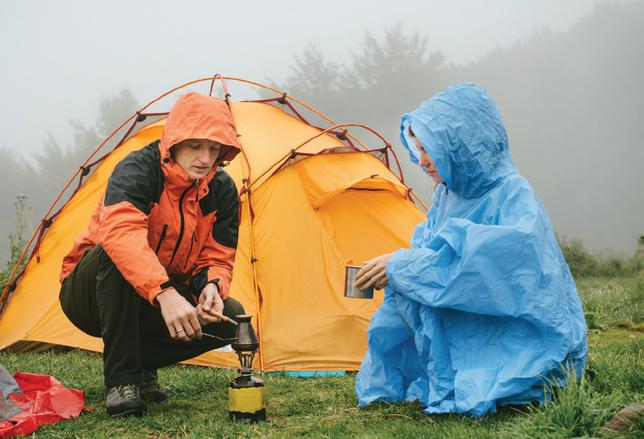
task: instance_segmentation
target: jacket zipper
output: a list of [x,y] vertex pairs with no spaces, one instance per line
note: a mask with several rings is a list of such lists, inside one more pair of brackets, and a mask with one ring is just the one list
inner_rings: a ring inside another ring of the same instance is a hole
[[191,254],[193,247],[193,246],[196,241],[196,236],[193,231],[193,233],[192,238],[188,254],[187,253],[186,259],[184,265],[184,269],[186,268],[189,261],[189,258]]
[[189,190],[193,187],[195,182],[193,181],[189,187],[184,191],[180,197],[179,202],[180,224],[180,229],[176,244],[171,258],[169,264],[168,262],[168,267],[170,267],[179,248],[183,237],[184,232],[185,222],[183,210],[183,201]]
[[164,224],[158,243],[155,250],[155,253],[158,254],[162,243],[165,238],[166,233],[168,228],[168,224]]

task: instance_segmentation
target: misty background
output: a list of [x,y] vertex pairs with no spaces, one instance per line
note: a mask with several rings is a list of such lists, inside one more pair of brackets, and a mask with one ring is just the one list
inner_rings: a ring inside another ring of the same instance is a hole
[[395,146],[408,183],[428,202],[433,188],[430,179],[411,164],[398,141],[399,116],[454,82],[477,82],[496,102],[507,129],[514,161],[545,203],[556,231],[562,236],[580,239],[590,248],[630,255],[636,248],[638,235],[644,234],[644,144],[644,2],[587,0],[479,1],[356,2],[247,2],[237,5],[203,1],[178,2],[88,2],[9,1],[0,3],[0,30],[2,98],[0,102],[0,265],[7,260],[9,234],[15,230],[15,197],[25,194],[31,211],[27,234],[31,233],[63,185],[96,146],[141,105],[180,83],[218,73],[268,83],[301,99],[338,122],[366,123],[383,134]]

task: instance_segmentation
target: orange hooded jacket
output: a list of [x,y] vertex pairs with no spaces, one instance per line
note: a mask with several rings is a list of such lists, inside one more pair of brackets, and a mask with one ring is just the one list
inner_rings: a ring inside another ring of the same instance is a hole
[[[237,135],[230,110],[222,100],[190,92],[179,99],[167,118],[161,140],[130,154],[116,166],[110,178],[103,198],[92,217],[88,229],[78,238],[70,252],[65,256],[60,277],[61,282],[69,275],[86,251],[96,245],[101,246],[125,278],[142,297],[153,303],[158,294],[172,285],[170,280],[191,284],[198,292],[209,282],[217,282],[222,299],[228,297],[236,248],[239,223],[239,208],[237,190],[231,177],[217,165],[222,162],[232,160],[240,151]],[[199,181],[190,176],[175,162],[170,153],[171,146],[188,139],[208,139],[222,144],[221,151],[213,169]]]

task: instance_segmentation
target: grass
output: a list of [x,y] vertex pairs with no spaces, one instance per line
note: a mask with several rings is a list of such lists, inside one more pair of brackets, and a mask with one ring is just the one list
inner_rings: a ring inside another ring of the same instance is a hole
[[641,306],[644,302],[644,276],[640,275],[639,277],[617,278],[584,278],[577,282],[578,290],[584,303],[584,308],[589,329],[601,329],[605,327],[612,327],[630,329],[638,331],[644,330],[643,324],[644,318],[644,310]]
[[[590,351],[586,375],[558,393],[553,402],[545,406],[519,410],[505,409],[496,414],[477,419],[458,415],[426,416],[419,405],[410,403],[387,404],[383,403],[360,409],[353,388],[356,375],[351,374],[341,377],[297,378],[274,374],[265,374],[269,420],[264,423],[230,422],[227,411],[227,383],[237,372],[230,370],[178,365],[160,371],[160,380],[169,390],[170,402],[150,405],[148,415],[142,418],[111,419],[104,413],[101,357],[93,353],[78,351],[19,354],[0,353],[0,362],[11,372],[20,371],[53,375],[66,385],[86,391],[86,403],[92,408],[76,419],[40,428],[35,436],[46,438],[154,438],[249,437],[329,437],[464,438],[543,438],[592,437],[603,423],[624,405],[644,400],[644,365],[642,361],[643,319],[641,304],[644,300],[644,278],[640,276],[624,278],[586,278],[578,280],[578,288],[586,309],[591,329],[589,337]],[[622,437],[642,437],[643,432],[641,428],[624,433]]]

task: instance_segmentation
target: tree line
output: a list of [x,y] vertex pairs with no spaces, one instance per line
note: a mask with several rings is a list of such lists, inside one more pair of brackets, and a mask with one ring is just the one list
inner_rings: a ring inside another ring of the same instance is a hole
[[[644,158],[644,125],[640,120],[644,111],[644,86],[640,79],[644,74],[644,3],[604,3],[563,33],[542,29],[509,47],[496,49],[469,65],[452,65],[445,54],[432,48],[430,38],[424,34],[406,31],[402,25],[395,25],[377,33],[367,33],[360,45],[350,52],[350,61],[340,62],[330,59],[312,43],[295,55],[289,74],[282,80],[271,80],[273,85],[310,104],[338,121],[364,123],[376,129],[392,142],[400,158],[409,184],[428,201],[433,188],[429,178],[408,161],[398,141],[400,115],[415,108],[424,100],[453,83],[474,81],[485,88],[496,102],[507,127],[513,156],[522,173],[530,180],[550,212],[556,229],[562,234],[582,239],[593,248],[606,248],[631,253],[644,226],[644,202],[639,192],[644,185],[641,169]],[[42,151],[27,159],[18,157],[7,148],[0,149],[0,204],[10,213],[17,196],[26,195],[34,228],[59,191],[94,147],[137,108],[137,101],[128,89],[102,100],[94,124],[86,126],[75,120],[69,123],[74,135],[72,144],[63,145],[50,135],[44,140]],[[5,214],[0,219],[0,265],[5,258],[9,235],[15,228],[13,215]]]
[[536,189],[550,213],[555,229],[562,234],[581,239],[593,249],[608,249],[627,254],[635,252],[640,234],[644,234],[644,173],[641,168],[644,161],[644,125],[641,121],[644,107],[644,2],[614,2],[600,5],[565,31],[558,32],[542,29],[508,47],[492,50],[475,62],[464,65],[452,65],[445,54],[432,48],[429,36],[407,31],[400,25],[386,29],[380,37],[368,33],[359,48],[351,52],[350,60],[342,63],[330,59],[312,44],[295,56],[290,75],[274,84],[339,120],[366,123],[385,135],[397,148],[410,184],[427,200],[434,186],[404,156],[398,137],[400,115],[413,109],[430,96],[454,83],[474,82],[486,89],[497,105],[506,126],[515,163]]
[[[124,89],[102,100],[98,108],[98,116],[93,124],[85,125],[75,119],[69,122],[73,137],[72,143],[63,145],[51,133],[44,139],[41,151],[30,157],[20,157],[7,148],[0,148],[0,186],[3,190],[0,194],[0,206],[4,207],[6,213],[0,217],[0,265],[7,261],[10,246],[12,255],[16,252],[14,243],[17,229],[21,229],[21,235],[31,235],[40,220],[69,179],[89,155],[92,150],[97,146],[117,127],[136,110],[138,104],[131,91]],[[17,209],[21,211],[18,219],[13,214]],[[105,151],[114,146],[113,142],[105,147]],[[16,203],[21,204],[19,208],[13,208]]]

